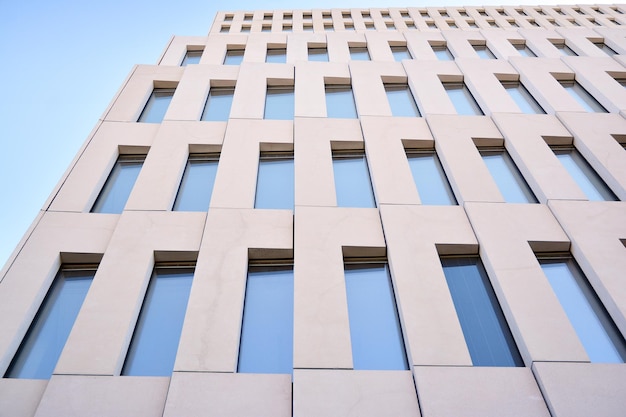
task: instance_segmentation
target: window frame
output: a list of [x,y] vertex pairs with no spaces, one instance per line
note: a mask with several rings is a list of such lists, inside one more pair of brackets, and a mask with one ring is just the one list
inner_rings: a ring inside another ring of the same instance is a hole
[[[140,154],[120,154],[110,171],[110,172],[90,210],[90,213],[120,214],[122,213],[133,190],[146,158],[146,155]],[[129,178],[128,174],[120,179],[123,171],[122,164],[127,164],[138,168],[135,175],[132,171]],[[127,181],[132,176],[132,184],[128,190],[125,189],[125,184],[117,181]],[[115,200],[111,201],[110,198],[124,200],[123,205]]]

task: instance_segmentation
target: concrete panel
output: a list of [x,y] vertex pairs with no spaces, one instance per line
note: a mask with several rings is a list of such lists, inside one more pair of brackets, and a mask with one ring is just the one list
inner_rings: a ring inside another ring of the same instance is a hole
[[292,406],[292,388],[291,375],[222,373],[175,372],[172,377],[164,412],[163,417],[248,417],[252,414],[259,417],[290,417]]
[[275,258],[270,250],[278,250],[283,258],[292,256],[293,242],[293,213],[287,210],[238,210],[210,209],[208,214],[192,287],[188,303],[186,320],[183,327],[174,371],[202,371],[235,372],[238,358],[247,271],[248,249],[253,248],[265,249],[270,259]]
[[551,417],[539,389],[529,368],[473,367],[415,367],[415,381],[423,417],[454,417],[461,416],[484,417]]
[[170,378],[162,377],[116,377],[67,375],[69,376],[53,376],[50,381],[34,417],[83,417],[87,416],[108,417],[130,416],[137,417],[152,417],[162,415]]
[[395,60],[390,47],[391,45],[395,46],[406,45],[406,40],[402,33],[397,31],[380,32],[374,31],[369,31],[365,33],[369,53],[373,61],[379,61],[394,62]]
[[311,368],[348,369],[353,367],[343,264],[342,247],[355,247],[360,248],[359,256],[383,256],[385,243],[378,210],[359,208],[296,207],[295,243],[294,272],[294,368]]
[[604,38],[591,28],[576,28],[572,29],[564,28],[557,28],[556,32],[566,39],[566,42],[579,56],[601,58],[607,58],[606,54],[592,42],[602,42]]
[[261,33],[254,36],[249,36],[246,47],[246,62],[255,63],[263,63],[266,61],[267,49],[274,47],[278,48],[280,47],[287,48],[287,35],[282,33]]
[[565,40],[559,33],[554,30],[538,30],[534,28],[530,28],[528,29],[520,29],[519,32],[526,40],[527,45],[534,51],[536,52],[539,57],[548,58],[560,59],[562,56],[559,50],[555,47],[553,42],[559,43],[563,43]]
[[415,60],[428,60],[437,61],[438,59],[433,50],[431,45],[444,45],[446,41],[445,40],[441,33],[435,32],[428,32],[408,31],[404,33],[407,43],[407,47]]
[[352,75],[352,82],[355,101],[359,116],[392,116],[391,109],[388,102],[383,82],[405,83],[407,79],[403,67],[403,63],[393,62],[374,62],[356,61],[350,63],[350,71]]
[[466,255],[477,253],[478,245],[468,220],[461,207],[383,205],[380,209],[387,244],[388,256],[396,297],[398,310],[404,332],[409,359],[413,365],[471,365],[472,363],[440,262],[439,255],[462,254]]
[[441,31],[448,44],[448,48],[453,54],[455,58],[467,58],[480,59],[476,53],[472,45],[485,45],[486,41],[480,32],[474,31],[468,31],[449,30],[445,31]]
[[313,117],[322,118],[327,117],[325,87],[326,84],[336,84],[351,85],[350,72],[348,65],[341,63],[311,62],[297,62],[296,67],[297,76],[295,79],[295,117]]
[[548,360],[557,361],[589,361],[587,355],[532,251],[545,252],[567,251],[569,247],[569,240],[546,205],[526,204],[490,204],[468,203],[465,207],[472,226],[479,241],[481,256],[493,287],[525,363]]
[[626,385],[626,365],[622,364],[553,363],[547,363],[538,362],[533,365],[533,370],[553,417],[586,417],[591,416],[614,417],[623,417],[626,406],[626,397],[623,392]]
[[461,81],[463,77],[462,73],[453,61],[434,61],[430,62],[424,61],[419,62],[415,61],[406,61],[402,63],[408,77],[408,82],[421,114],[424,116],[434,114],[456,115],[457,113],[455,108],[442,84],[443,81]]
[[[326,35],[324,34],[308,32],[310,33],[292,33],[288,35],[288,41],[287,62],[294,63],[305,61],[308,61],[308,47],[326,47]],[[296,77],[296,83],[298,80]]]
[[330,62],[336,62],[347,63],[351,61],[349,50],[350,46],[366,46],[366,39],[364,33],[348,32],[328,32],[326,36],[327,38],[327,46]]
[[[518,30],[508,30],[504,31],[500,30],[495,31],[493,30],[484,30],[480,32],[486,40],[495,56],[500,59],[507,59],[510,57],[516,57],[520,56],[519,52],[514,46],[514,44],[524,44],[525,40],[523,36],[521,36]],[[509,9],[506,13],[510,13]]]
[[[206,45],[206,50],[211,52],[203,54],[201,61],[201,64],[217,65],[223,64],[227,49],[236,49],[245,50],[248,39],[248,35],[236,34],[227,34],[229,35],[209,36]],[[243,62],[248,62],[244,53]]]
[[0,380],[0,417],[30,417],[34,416],[35,412],[48,383],[48,380],[38,380],[10,379],[4,378]]
[[598,27],[593,30],[600,34],[603,38],[605,44],[615,51],[620,55],[626,54],[626,39],[623,35],[623,29],[617,28],[602,27]]
[[208,37],[202,36],[173,36],[169,44],[158,62],[158,65],[180,66],[186,54],[187,50],[204,50],[208,39]]
[[294,370],[294,398],[293,415],[301,417],[335,416],[340,417],[420,417],[420,412],[411,374],[407,371],[356,371],[334,370]]

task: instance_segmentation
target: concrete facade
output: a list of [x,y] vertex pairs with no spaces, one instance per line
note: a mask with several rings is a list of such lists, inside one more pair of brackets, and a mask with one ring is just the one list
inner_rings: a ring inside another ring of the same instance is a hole
[[[156,65],[136,65],[0,274],[0,373],[6,373],[62,264],[98,263],[98,270],[50,380],[0,378],[0,417],[65,416],[264,416],[583,417],[621,417],[626,415],[626,364],[592,363],[537,261],[537,254],[568,253],[576,260],[623,339],[626,332],[626,63],[626,5],[584,5],[576,6],[536,6],[244,11],[218,13],[207,36],[173,37]],[[293,375],[237,373],[240,338],[249,260],[292,259],[294,269]],[[409,370],[354,370],[344,276],[344,258],[387,258]],[[121,376],[121,372],[152,271],[160,262],[195,262],[195,274],[172,375],[155,377]],[[483,367],[473,365],[439,258],[443,256],[480,256],[523,361],[521,367]],[[254,209],[260,152],[273,151],[294,152],[295,210]],[[366,153],[376,208],[337,207],[332,152],[348,149]],[[189,154],[220,153],[210,206],[207,212],[179,212],[172,209]],[[436,150],[458,206],[423,205],[409,167],[405,150]],[[119,155],[147,156],[122,214],[89,213]],[[479,153],[480,148],[505,148],[537,199],[538,204],[507,203]],[[590,201],[550,148],[574,146],[616,196],[618,201]],[[352,85],[358,119],[329,119],[324,85]],[[294,87],[294,120],[264,120],[267,86]],[[199,121],[211,87],[235,87],[229,121]],[[384,84],[408,85],[422,117],[393,117]],[[154,88],[176,88],[162,123],[136,123]],[[443,84],[463,81],[485,115],[459,115]],[[524,114],[502,85],[521,81],[546,114]],[[575,80],[606,109],[606,113],[589,113],[558,83]],[[268,48],[286,48],[286,63],[265,63]],[[327,48],[329,62],[309,62],[308,48]],[[367,47],[371,61],[351,61],[350,47]],[[244,50],[241,65],[223,65],[228,50]],[[203,51],[199,64],[180,66],[187,51]],[[395,62],[391,47],[406,47],[413,58]],[[439,60],[434,51],[445,46],[455,59]],[[480,59],[475,48],[487,46],[495,59]],[[565,45],[578,56],[563,56],[557,47]],[[521,56],[519,48],[526,45],[537,57]]]

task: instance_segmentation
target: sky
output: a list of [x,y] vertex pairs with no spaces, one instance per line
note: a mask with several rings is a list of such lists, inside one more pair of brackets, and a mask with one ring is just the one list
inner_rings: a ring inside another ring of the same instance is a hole
[[[202,0],[119,0],[97,1],[73,0],[0,0],[0,76],[4,98],[0,102],[0,269],[18,244],[113,97],[135,64],[155,64],[172,35],[189,36],[206,36],[218,10],[407,7],[520,4],[519,0],[500,1],[476,0],[449,1],[441,0],[428,2],[411,0],[392,1],[376,0],[235,0],[228,1]],[[556,2],[537,0],[538,4],[571,4],[577,2],[564,0]]]

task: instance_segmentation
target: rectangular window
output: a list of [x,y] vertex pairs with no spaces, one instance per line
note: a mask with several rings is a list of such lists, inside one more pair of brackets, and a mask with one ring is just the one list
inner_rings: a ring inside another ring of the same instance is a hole
[[187,163],[173,208],[174,211],[197,211],[204,212],[208,210],[213,188],[219,160],[219,154],[193,154],[189,156]]
[[185,315],[194,272],[194,267],[173,267],[157,266],[152,274],[123,368],[122,375],[143,376],[171,376],[173,369]]
[[454,56],[452,54],[446,46],[447,45],[432,45],[431,47],[435,54],[438,60],[446,61],[453,60],[454,60]]
[[96,271],[95,266],[67,266],[61,267],[31,325],[5,375],[8,378],[41,379],[49,379],[52,374],[84,301]]
[[497,59],[494,55],[486,45],[472,45],[474,49],[478,56],[482,59]]
[[266,61],[268,63],[286,63],[286,48],[273,48],[267,50]]
[[606,113],[607,111],[592,95],[579,84],[575,81],[559,81],[560,83],[565,89],[587,112],[591,112]]
[[211,87],[209,93],[201,119],[203,121],[227,121],[229,118],[234,92],[234,87]]
[[345,262],[344,269],[353,361],[354,370],[404,370],[408,368],[401,328],[396,307],[395,297],[386,262],[365,263],[361,262],[354,263]]
[[563,56],[578,56],[573,50],[564,43],[554,43],[554,45],[559,51]]
[[363,47],[349,47],[350,56],[351,60],[360,60],[367,61],[371,60],[367,47]]
[[446,279],[472,361],[474,366],[520,366],[524,365],[483,265],[478,257],[444,257],[441,261]]
[[480,153],[484,162],[489,170],[500,191],[506,202],[511,203],[537,203],[537,200],[506,150],[500,148],[498,149],[480,149]]
[[457,203],[444,171],[434,150],[421,151],[413,150],[406,150],[407,157],[414,181],[422,204],[427,205],[456,205]]
[[103,213],[120,214],[123,210],[137,178],[139,174],[145,159],[145,155],[120,155],[92,208],[90,212],[97,213]]
[[251,26],[249,25],[242,25],[241,29],[241,33],[249,33],[251,30]]
[[224,61],[224,65],[239,65],[242,63],[245,50],[241,49],[228,49],[225,56]]
[[155,88],[148,100],[137,122],[148,123],[161,123],[166,113],[175,91],[175,89],[157,89]]
[[412,58],[408,49],[406,46],[391,46],[391,50],[395,61],[400,62],[403,60],[408,60],[412,59]]
[[444,87],[458,114],[461,115],[482,115],[484,114],[464,82],[460,82],[456,83],[444,83]]
[[385,89],[388,101],[392,111],[392,115],[396,117],[419,117],[421,116],[408,85],[404,84],[385,84]]
[[349,119],[357,118],[357,113],[352,89],[350,85],[326,85],[325,90],[327,117],[332,118],[351,118]]
[[268,152],[266,153],[261,153],[258,170],[255,204],[254,207],[260,209],[294,209],[294,161],[292,152]]
[[202,50],[188,50],[185,55],[181,64],[181,66],[186,66],[192,64],[199,64],[202,56],[203,52]]
[[567,256],[563,257],[538,257],[543,271],[592,362],[623,363],[626,359],[626,345],[619,331],[591,286],[573,258]]
[[566,148],[553,148],[554,153],[585,194],[590,201],[618,201],[615,195],[604,182],[595,171],[580,154],[575,148],[568,147]]
[[264,115],[264,119],[283,120],[293,120],[294,116],[294,90],[293,86],[267,86]]
[[329,58],[327,48],[323,47],[309,47],[308,50],[308,59],[309,61],[313,61],[328,62]]
[[524,43],[519,43],[513,45],[517,50],[521,56],[528,57],[537,57],[537,55]]
[[293,264],[278,264],[272,265],[250,265],[248,269],[238,365],[237,371],[243,373],[266,373],[293,374],[293,317],[294,301]]
[[342,152],[333,152],[333,165],[337,205],[340,207],[357,207],[372,208],[376,206],[371,184],[366,158],[364,152],[360,151],[346,151]]
[[502,83],[507,92],[516,103],[522,112],[528,114],[545,114],[544,110],[525,87],[523,84],[517,81],[513,82],[503,82]]

